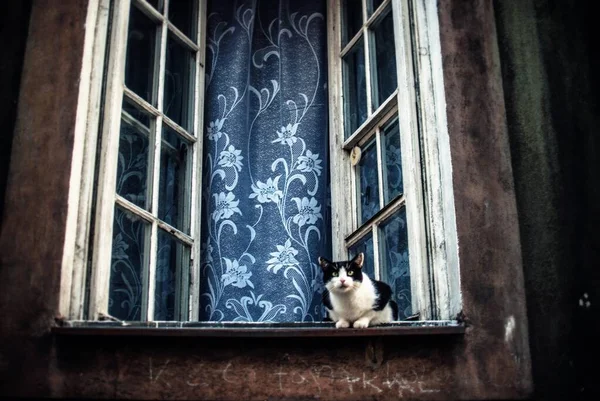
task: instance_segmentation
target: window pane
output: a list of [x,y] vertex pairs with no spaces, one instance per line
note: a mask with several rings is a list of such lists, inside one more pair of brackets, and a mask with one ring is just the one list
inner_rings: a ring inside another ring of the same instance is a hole
[[149,103],[156,104],[153,100],[154,78],[157,32],[157,25],[148,18],[136,7],[132,5],[130,14],[125,73],[125,85]]
[[187,130],[192,132],[193,116],[194,74],[194,54],[182,45],[170,34],[167,40],[166,63],[164,97],[164,111],[167,116],[175,122]]
[[109,303],[108,311],[110,315],[122,320],[141,320],[141,311],[143,287],[143,270],[146,263],[145,256],[147,252],[146,248],[150,225],[134,215],[115,207],[110,278]]
[[124,98],[122,106],[122,110],[124,117],[127,121],[133,121],[134,125],[139,126],[142,131],[147,132],[149,131],[150,123],[151,119],[149,114],[144,111],[126,97]]
[[[162,12],[164,0],[147,0],[149,4],[151,4],[154,8],[160,12],[161,10]],[[176,1],[178,0],[174,0]]]
[[148,210],[150,206],[150,199],[147,192],[148,185],[147,184],[149,178],[148,174],[150,118],[147,114],[125,101],[123,104],[123,110],[120,131],[118,164],[117,173],[116,192],[120,195],[136,205]]
[[362,26],[363,22],[362,9],[362,0],[347,0],[344,2],[343,13],[343,20],[344,28],[342,32],[342,46],[345,46],[359,31]]
[[161,162],[160,171],[158,217],[165,222],[188,234],[190,230],[189,207],[190,209],[190,178],[191,162],[190,158],[191,154],[191,145],[186,141],[176,132],[167,126],[163,126],[162,137]]
[[172,0],[169,4],[169,19],[178,29],[195,42],[196,40],[196,24],[197,18],[196,14],[197,0]]
[[367,274],[370,278],[374,279],[374,247],[372,233],[369,233],[353,246],[349,248],[349,255],[350,259],[362,252],[364,253],[365,259],[363,267],[363,272]]
[[156,270],[154,317],[155,320],[181,320],[186,318],[187,304],[187,279],[189,272],[190,248],[182,244],[164,230],[158,229],[157,264]]
[[399,318],[404,319],[412,314],[411,300],[410,269],[408,255],[408,246],[406,216],[404,207],[385,221],[380,226],[381,262],[381,267],[382,279],[392,287],[394,300],[398,303],[399,309]]
[[383,128],[382,143],[382,150],[384,174],[384,201],[386,205],[397,196],[403,193],[403,184],[401,158],[401,151],[399,125],[399,121],[396,117],[393,121]]
[[365,61],[364,56],[364,45],[362,40],[359,40],[350,52],[343,57],[344,69],[344,78],[343,76],[344,88],[345,130],[345,137],[348,137],[366,120],[368,111],[367,106]]
[[358,197],[360,201],[359,212],[359,224],[363,224],[376,213],[380,210],[378,172],[377,151],[374,138],[362,148],[362,155],[360,161],[357,166],[357,183]]
[[374,62],[376,66],[376,74],[373,74],[373,90],[377,92],[372,95],[374,110],[387,99],[397,87],[397,77],[395,51],[393,19],[390,6],[387,11],[387,15],[375,26],[373,35],[375,43],[375,49]]
[[367,0],[367,6],[368,16],[370,17],[377,9],[383,2],[385,0]]

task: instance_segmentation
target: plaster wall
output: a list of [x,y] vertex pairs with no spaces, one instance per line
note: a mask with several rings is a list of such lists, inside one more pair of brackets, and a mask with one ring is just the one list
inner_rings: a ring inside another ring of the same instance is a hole
[[0,395],[83,398],[190,399],[329,399],[333,400],[398,399],[525,399],[531,392],[529,352],[519,233],[492,2],[455,0],[440,2],[440,22],[455,196],[464,314],[468,326],[465,335],[451,336],[339,339],[315,338],[293,339],[246,339],[87,337],[64,337],[50,334],[58,308],[61,261],[65,230],[69,178],[78,86],[82,58],[86,1],[69,0],[58,2],[48,0],[34,2],[23,73],[5,209],[5,219],[0,236],[0,315],[4,317],[0,332]]

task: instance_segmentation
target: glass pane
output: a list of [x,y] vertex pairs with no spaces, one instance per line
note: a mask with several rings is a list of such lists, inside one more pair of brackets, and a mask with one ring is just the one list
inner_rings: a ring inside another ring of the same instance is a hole
[[383,128],[382,143],[382,150],[384,174],[384,202],[386,205],[397,196],[403,193],[403,184],[401,158],[401,150],[399,126],[399,122],[396,117],[393,121]]
[[410,271],[408,253],[408,246],[406,216],[406,210],[403,208],[385,221],[380,226],[381,262],[382,279],[392,287],[393,293],[393,299],[398,303],[399,309],[399,319],[404,319],[412,314],[411,299]]
[[187,318],[187,290],[188,284],[187,279],[189,272],[190,248],[182,244],[164,230],[158,229],[157,258],[157,262],[155,286],[155,305],[154,320],[181,320]]
[[370,17],[377,9],[383,2],[385,0],[367,0],[367,6],[368,16]]
[[344,66],[343,70],[344,74],[343,80],[344,84],[344,88],[345,130],[345,137],[348,137],[366,120],[368,111],[367,108],[366,77],[364,51],[364,45],[362,40],[359,40],[350,52],[344,56],[343,60]]
[[150,115],[141,109],[134,103],[125,96],[122,105],[122,110],[124,118],[128,121],[133,121],[134,125],[140,126],[138,125],[144,126],[140,128],[145,132],[148,132],[150,125],[151,120]]
[[117,208],[115,208],[110,278],[109,302],[108,311],[110,315],[122,320],[141,320],[142,295],[143,291],[143,270],[146,265],[145,255],[147,255],[148,233],[151,226],[134,215]]
[[157,25],[148,18],[137,7],[133,6],[131,8],[128,31],[128,37],[126,61],[125,74],[125,85],[130,89],[149,103],[156,104],[153,100],[155,59],[156,55]]
[[151,4],[154,8],[160,12],[161,11],[162,11],[164,0],[147,0],[149,4]]
[[164,97],[164,112],[168,117],[188,131],[192,132],[193,116],[194,72],[195,74],[194,61],[194,54],[188,50],[182,45],[170,34],[167,40],[166,63]]
[[393,19],[391,9],[392,8],[388,8],[387,15],[381,20],[377,24],[374,29],[373,37],[375,42],[375,49],[374,60],[376,67],[376,74],[373,74],[373,97],[372,95],[374,110],[387,99],[397,87],[397,77],[395,51]]
[[374,279],[374,247],[372,233],[370,233],[364,237],[356,244],[349,248],[349,258],[351,259],[355,256],[361,252],[363,252],[365,256],[365,259],[363,267],[363,272],[367,274],[370,278]]
[[380,210],[378,172],[377,151],[374,137],[369,143],[362,147],[362,155],[360,161],[357,165],[357,181],[358,196],[360,200],[359,215],[359,224],[363,224],[376,213]]
[[197,19],[196,10],[198,0],[172,0],[169,5],[169,19],[178,29],[195,42],[196,42],[196,23]]
[[159,203],[158,218],[184,232],[189,234],[190,228],[190,220],[189,216],[190,202],[190,178],[191,162],[190,158],[191,154],[191,145],[186,141],[176,132],[167,126],[163,126],[159,188]]
[[146,114],[126,101],[123,104],[123,110],[120,129],[119,150],[117,171],[116,192],[120,195],[138,206],[149,210],[150,204],[150,199],[147,192],[149,175],[148,176],[149,154],[150,117]]
[[346,0],[344,3],[343,12],[343,16],[344,28],[342,32],[342,46],[345,46],[359,31],[362,26],[363,22],[362,7],[362,0]]

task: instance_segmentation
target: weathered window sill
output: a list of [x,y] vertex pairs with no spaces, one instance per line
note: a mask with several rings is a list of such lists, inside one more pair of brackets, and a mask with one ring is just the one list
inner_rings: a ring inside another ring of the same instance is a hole
[[317,323],[233,323],[189,322],[145,322],[63,321],[61,325],[52,328],[52,332],[59,335],[104,336],[148,336],[181,337],[257,337],[270,338],[277,337],[281,338],[290,337],[361,337],[384,336],[464,334],[465,330],[465,325],[453,320],[446,321],[413,321],[399,322],[363,329],[336,329],[332,323],[321,322]]

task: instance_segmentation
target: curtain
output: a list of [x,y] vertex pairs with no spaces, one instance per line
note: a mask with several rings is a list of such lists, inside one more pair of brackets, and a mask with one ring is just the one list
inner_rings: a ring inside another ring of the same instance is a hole
[[213,321],[264,322],[317,321],[322,319],[321,295],[322,285],[317,256],[328,256],[329,242],[327,93],[325,4],[324,0],[256,1],[239,2],[216,0],[209,2],[208,7],[203,184],[203,211],[200,320]]

